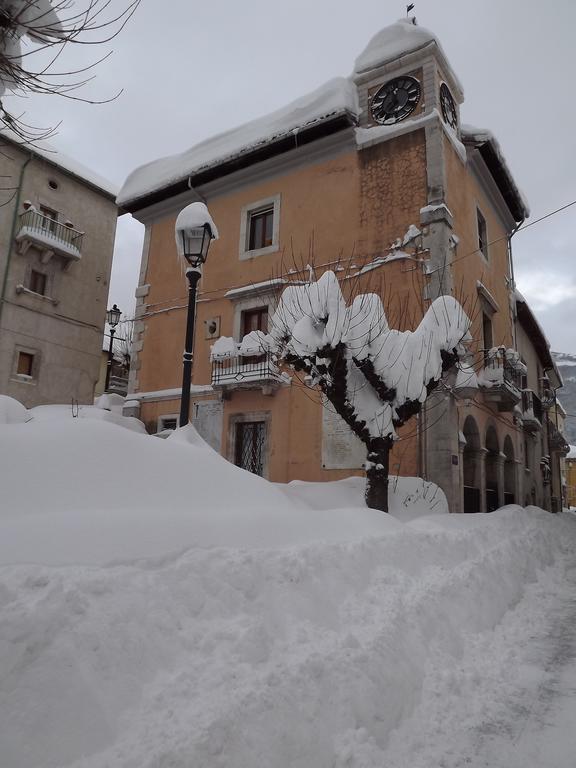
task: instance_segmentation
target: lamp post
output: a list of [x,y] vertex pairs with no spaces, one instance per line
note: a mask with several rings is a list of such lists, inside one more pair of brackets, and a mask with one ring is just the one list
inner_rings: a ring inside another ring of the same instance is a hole
[[108,392],[112,366],[113,354],[113,340],[115,332],[121,316],[121,311],[115,303],[112,308],[107,311],[106,319],[110,329],[110,339],[108,355],[107,368],[104,392]]
[[195,308],[197,285],[202,273],[202,267],[206,261],[211,240],[218,238],[218,232],[205,204],[200,202],[196,202],[189,205],[181,211],[177,218],[175,227],[176,243],[179,256],[184,258],[188,265],[186,271],[188,283],[188,303],[185,348],[183,355],[183,370],[181,404],[179,423],[180,427],[185,426],[189,420],[190,393],[192,372]]

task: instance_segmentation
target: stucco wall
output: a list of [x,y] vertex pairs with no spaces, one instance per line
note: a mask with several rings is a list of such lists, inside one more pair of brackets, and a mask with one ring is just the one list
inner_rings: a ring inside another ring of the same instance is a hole
[[[28,406],[52,402],[70,402],[71,398],[90,403],[99,371],[102,337],[106,310],[117,213],[116,205],[105,195],[40,158],[33,157],[24,170],[21,189],[8,204],[0,209],[0,237],[3,243],[0,266],[0,275],[5,281],[4,300],[2,304],[0,350],[0,391],[15,397]],[[58,255],[44,263],[39,249],[31,245],[24,255],[10,240],[13,226],[17,237],[25,200],[37,208],[44,206],[58,213],[59,222],[71,222],[74,229],[84,233],[80,260],[64,269],[64,263]],[[23,381],[14,375],[15,354],[24,347],[36,355],[37,371],[33,381]],[[2,150],[9,156],[0,158],[0,173],[7,173],[17,182],[26,154],[20,149],[10,145]],[[27,286],[31,267],[47,275],[47,289],[44,297],[21,290],[19,286]]]

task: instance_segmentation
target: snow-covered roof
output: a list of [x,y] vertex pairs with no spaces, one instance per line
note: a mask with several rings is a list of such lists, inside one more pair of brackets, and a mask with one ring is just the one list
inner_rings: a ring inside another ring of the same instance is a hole
[[194,174],[218,165],[283,138],[338,115],[348,113],[357,116],[359,109],[355,85],[348,79],[340,77],[331,80],[314,91],[292,102],[286,106],[270,114],[208,139],[179,154],[162,158],[139,168],[129,175],[118,196],[118,204],[123,205],[169,186]]
[[22,151],[44,159],[56,167],[114,198],[118,193],[118,186],[93,171],[74,159],[64,154],[45,141],[35,141],[31,144],[23,144],[16,134],[8,130],[1,130],[0,135],[0,144],[6,141],[19,146]]
[[533,312],[524,296],[515,288],[514,295],[520,324],[524,327],[536,349],[545,370],[553,373],[552,377],[557,380],[552,382],[553,388],[559,388],[563,386],[563,380],[550,349],[550,344],[546,336],[542,327]]
[[490,130],[464,124],[460,127],[463,144],[471,144],[478,147],[516,221],[522,221],[529,216],[530,210],[526,197],[516,183],[507,163],[498,141]]
[[[190,178],[212,171],[221,166],[248,158],[254,152],[261,151],[293,136],[295,146],[299,133],[347,114],[355,122],[360,114],[357,90],[355,82],[363,73],[390,61],[430,46],[440,58],[446,77],[462,92],[462,87],[451,67],[438,40],[432,32],[415,24],[409,17],[389,25],[376,34],[356,60],[352,75],[348,78],[334,78],[310,93],[267,115],[210,138],[178,154],[163,157],[136,169],[128,176],[117,197],[117,204],[129,210],[136,208],[144,199],[154,195],[160,195],[176,185],[189,182]],[[468,143],[478,146],[516,221],[526,218],[530,212],[526,201],[513,179],[497,141],[489,131],[463,126],[462,135]],[[387,125],[368,130],[382,132],[390,129]],[[451,141],[460,147],[460,142],[454,137]],[[465,160],[465,151],[462,145],[462,159]]]
[[362,53],[357,57],[354,67],[354,73],[359,74],[419,49],[433,42],[439,44],[434,34],[427,29],[416,24],[409,18],[404,18],[384,28],[374,35]]
[[346,113],[356,117],[360,114],[354,77],[374,67],[431,44],[435,45],[443,57],[448,74],[461,91],[462,86],[453,72],[437,39],[430,31],[415,24],[412,19],[403,19],[386,27],[376,34],[356,60],[351,78],[340,77],[331,80],[312,92],[270,114],[208,139],[181,153],[156,160],[135,170],[127,179],[118,196],[117,203],[124,206],[186,180],[191,176],[210,169],[273,143],[288,136]]

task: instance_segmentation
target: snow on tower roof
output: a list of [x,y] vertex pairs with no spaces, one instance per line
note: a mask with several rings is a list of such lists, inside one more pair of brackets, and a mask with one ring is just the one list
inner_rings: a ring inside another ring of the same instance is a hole
[[431,44],[435,45],[441,53],[447,72],[454,81],[455,85],[463,92],[462,86],[449,64],[448,60],[436,36],[429,30],[416,24],[416,19],[409,18],[403,18],[379,31],[370,41],[364,50],[356,59],[353,74],[358,75],[423,48]]
[[208,139],[179,154],[162,158],[137,169],[128,177],[118,196],[118,204],[123,205],[170,186],[196,173],[209,169],[248,152],[261,148],[282,138],[341,114],[349,113],[355,116],[359,110],[355,85],[346,78],[334,78],[319,88],[282,108],[270,114]]
[[411,18],[404,18],[382,29],[372,37],[365,49],[356,59],[354,69],[355,74],[361,73],[423,47],[432,42],[437,42],[436,38],[432,32],[415,24]]

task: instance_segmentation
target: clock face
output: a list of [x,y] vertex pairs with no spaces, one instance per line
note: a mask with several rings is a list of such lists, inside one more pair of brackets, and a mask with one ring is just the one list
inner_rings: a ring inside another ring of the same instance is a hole
[[419,103],[421,91],[419,81],[412,77],[405,76],[395,78],[384,84],[371,99],[371,110],[373,119],[380,124],[389,125],[399,122],[409,116]]
[[454,129],[456,129],[458,121],[456,106],[453,98],[448,86],[443,82],[440,87],[440,99],[442,114],[446,123]]

